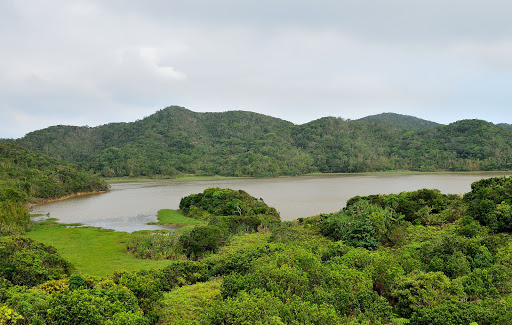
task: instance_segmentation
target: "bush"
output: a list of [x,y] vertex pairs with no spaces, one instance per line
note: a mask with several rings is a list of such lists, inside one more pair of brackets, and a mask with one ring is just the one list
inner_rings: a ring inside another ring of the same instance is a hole
[[0,276],[5,278],[17,285],[35,286],[49,280],[59,279],[70,274],[72,265],[59,255],[54,247],[45,245],[34,241],[28,238],[20,236],[5,236],[0,238]]
[[483,225],[488,227],[495,232],[512,232],[512,176],[510,177],[502,177],[485,179],[475,182],[471,185],[472,190],[464,195],[464,199],[468,205],[467,214],[472,217]]
[[125,287],[134,294],[140,307],[145,314],[149,314],[149,317],[157,317],[153,314],[154,308],[158,303],[159,300],[163,297],[161,280],[158,273],[151,271],[139,271],[137,272],[114,272],[112,279],[114,283]]
[[466,325],[474,322],[478,324],[491,324],[486,321],[490,315],[490,311],[477,304],[460,302],[448,302],[448,303],[435,307],[430,307],[421,308],[412,315],[411,319],[411,323],[417,325],[443,324],[444,325]]
[[387,241],[389,232],[392,226],[400,220],[395,218],[391,210],[387,208],[383,208],[364,200],[360,200],[347,207],[342,211],[327,215],[322,215],[319,222],[320,232],[324,235],[336,241],[342,240],[348,245],[355,247],[360,247],[372,249],[378,246],[383,242]]
[[187,257],[191,258],[197,258],[201,256],[207,252],[215,252],[220,246],[224,239],[223,231],[219,228],[214,226],[196,226],[188,233],[179,238],[183,246],[183,250]]
[[194,284],[200,281],[206,281],[210,276],[210,270],[208,265],[200,261],[193,261],[186,260],[182,261],[174,261],[159,272],[159,276],[163,290],[169,291],[175,287],[177,287]]
[[395,289],[392,293],[392,296],[397,300],[395,307],[399,315],[407,318],[415,311],[423,307],[435,307],[440,305],[449,295],[449,288],[451,284],[449,278],[445,276],[442,272],[432,272],[426,273],[420,272],[400,277],[395,284]]
[[316,304],[303,300],[296,296],[290,296],[286,303],[265,291],[257,289],[250,293],[242,292],[237,296],[220,301],[213,306],[206,316],[205,324],[273,324],[277,325],[292,324],[341,324],[341,319],[331,305],[325,304]]
[[132,237],[126,246],[126,251],[134,254],[137,258],[158,260],[163,259],[179,259],[182,255],[182,247],[179,239],[182,233],[176,230],[175,232],[166,234],[156,233],[149,234]]
[[18,191],[10,188],[6,188],[4,189],[0,189],[0,235],[2,236],[14,234],[23,234],[30,226],[30,218],[29,213],[26,207],[27,198]]
[[226,234],[236,234],[242,232],[256,232],[261,227],[271,227],[274,225],[279,224],[280,221],[272,216],[260,214],[256,215],[244,216],[211,216],[210,218],[209,225],[216,226],[224,230]]
[[[347,201],[347,206],[353,205],[359,201],[366,200],[373,204],[379,205],[384,208],[388,208],[392,210],[396,217],[403,215],[405,220],[417,224],[428,224],[433,221],[438,222],[431,216],[439,214],[449,208],[451,204],[455,204],[452,209],[454,214],[459,214],[456,202],[461,199],[455,195],[446,195],[435,189],[420,189],[420,190],[409,192],[402,192],[398,194],[380,195],[371,195],[363,197],[357,196]],[[449,219],[451,216],[443,216]],[[454,219],[458,216],[452,216]]]

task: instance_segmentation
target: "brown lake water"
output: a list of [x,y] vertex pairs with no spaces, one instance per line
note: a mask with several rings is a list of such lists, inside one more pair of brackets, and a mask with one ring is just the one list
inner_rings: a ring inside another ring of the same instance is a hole
[[289,220],[337,211],[344,207],[347,200],[356,195],[383,194],[398,193],[404,191],[411,191],[424,188],[437,189],[446,194],[462,194],[471,191],[471,183],[483,178],[502,176],[510,176],[512,173],[507,173],[473,173],[407,174],[375,174],[303,176],[282,178],[213,180],[203,181],[168,181],[133,183],[119,183],[111,185],[111,189],[108,193],[81,196],[34,207],[32,213],[45,215],[49,213],[50,217],[59,219],[60,223],[81,223],[85,225],[130,232],[138,230],[163,229],[159,226],[147,225],[147,223],[157,221],[156,215],[158,210],[166,208],[178,209],[181,197],[200,192],[209,187],[239,189],[244,190],[254,197],[261,198],[269,205],[274,207],[280,212],[282,220]]

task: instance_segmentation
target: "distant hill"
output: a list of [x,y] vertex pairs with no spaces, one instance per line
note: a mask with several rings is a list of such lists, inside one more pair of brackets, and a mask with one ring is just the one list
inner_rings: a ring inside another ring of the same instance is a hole
[[185,174],[265,177],[283,175],[296,175],[314,172],[359,172],[397,170],[453,171],[464,170],[512,170],[512,133],[491,123],[475,120],[458,122],[445,126],[411,117],[388,113],[355,121],[332,117],[325,117],[299,126],[280,119],[251,112],[233,111],[218,113],[196,113],[181,107],[171,106],[133,123],[113,123],[96,127],[56,126],[30,133],[14,142],[20,145],[78,165],[107,177],[127,176],[172,177]]
[[510,131],[512,131],[512,124],[502,123],[496,125],[500,127],[501,127]]
[[359,119],[359,121],[370,122],[389,126],[405,130],[416,130],[427,129],[435,127],[441,125],[438,123],[426,120],[411,116],[398,114],[394,113],[380,113],[382,114],[373,115],[369,116]]
[[512,132],[508,131],[489,122],[478,120],[462,120],[448,125],[406,134],[394,147],[393,151],[402,158],[404,163],[415,170],[430,170],[434,169],[449,170],[512,170]]

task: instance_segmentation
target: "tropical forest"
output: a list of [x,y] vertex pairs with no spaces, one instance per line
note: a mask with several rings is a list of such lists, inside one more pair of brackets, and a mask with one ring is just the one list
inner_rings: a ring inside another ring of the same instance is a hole
[[174,105],[135,122],[107,124],[95,127],[58,125],[29,133],[22,138],[0,140],[0,324],[9,324],[234,324],[240,324],[463,325],[512,325],[512,176],[487,177],[473,182],[467,193],[444,193],[434,187],[386,194],[354,195],[337,210],[285,221],[275,207],[241,188],[206,187],[203,191],[183,196],[176,208],[158,207],[157,223],[174,228],[125,232],[60,222],[49,215],[33,215],[33,206],[67,198],[104,195],[116,181],[165,180],[194,176],[265,178],[318,174],[393,172],[423,173],[501,171],[512,171],[512,132],[509,124],[495,124],[480,120],[465,120],[443,125],[409,116],[387,113],[354,120],[328,116],[302,125],[251,112],[197,113]]

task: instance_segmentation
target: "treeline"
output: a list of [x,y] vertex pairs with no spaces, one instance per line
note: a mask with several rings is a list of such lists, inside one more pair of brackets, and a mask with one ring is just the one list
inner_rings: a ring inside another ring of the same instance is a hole
[[75,163],[85,169],[106,177],[133,176],[158,177],[173,177],[185,174],[264,177],[283,175],[297,175],[314,172],[326,173],[384,171],[390,170],[443,171],[512,170],[512,132],[488,122],[477,120],[460,121],[446,126],[411,117],[389,114],[353,121],[330,117],[323,118],[301,125],[251,112],[233,111],[222,113],[196,113],[180,107],[169,107],[141,120],[131,123],[115,123],[94,127],[56,126],[30,133],[14,142],[31,149],[67,161]]

